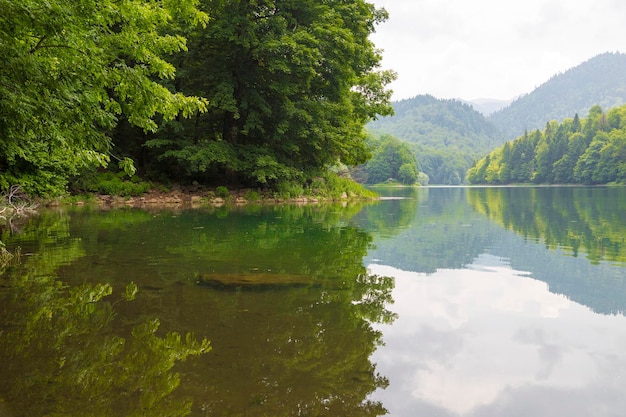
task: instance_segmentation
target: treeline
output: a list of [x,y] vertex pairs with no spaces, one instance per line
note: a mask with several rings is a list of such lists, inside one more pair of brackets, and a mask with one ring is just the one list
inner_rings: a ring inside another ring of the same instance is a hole
[[590,109],[588,117],[582,120],[577,115],[560,123],[553,121],[547,123],[543,131],[535,130],[503,145],[475,163],[467,172],[467,181],[472,184],[499,184],[522,183],[555,184],[603,184],[615,182],[626,183],[626,106],[613,108],[606,113],[597,105]]
[[387,18],[386,12],[363,0],[318,2],[314,0],[290,2],[231,0],[129,1],[103,0],[24,0],[19,2],[0,1],[0,42],[3,52],[0,75],[0,189],[18,184],[31,194],[50,195],[63,193],[69,186],[82,188],[87,177],[106,167],[162,182],[193,182],[272,188],[286,182],[303,183],[328,171],[334,164],[362,164],[370,157],[363,126],[378,115],[392,112],[386,87],[395,74],[379,70],[381,55],[369,38],[376,25]]

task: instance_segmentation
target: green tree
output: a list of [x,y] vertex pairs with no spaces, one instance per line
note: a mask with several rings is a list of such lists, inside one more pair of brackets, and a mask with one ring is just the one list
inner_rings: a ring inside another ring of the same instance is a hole
[[588,116],[585,120],[583,132],[590,141],[596,134],[600,130],[606,130],[608,127],[608,123],[605,115],[603,111],[601,106],[595,105],[590,108]]
[[159,153],[160,160],[185,177],[203,180],[272,186],[281,181],[305,179],[316,175],[337,163],[356,165],[368,159],[363,126],[378,114],[390,114],[389,93],[384,86],[394,78],[392,73],[378,70],[381,56],[369,38],[376,25],[387,18],[386,12],[363,0],[347,2],[335,0],[321,3],[311,0],[295,2],[202,0],[202,8],[213,18],[207,28],[195,30],[189,34],[189,53],[178,57],[180,75],[175,86],[185,93],[208,97],[210,111],[185,124],[176,123],[146,141],[147,146]]
[[576,181],[574,174],[574,170],[577,162],[582,154],[584,153],[587,148],[588,144],[584,135],[579,132],[576,132],[569,137],[567,151],[554,165],[554,181],[560,184],[571,183],[575,183]]
[[466,172],[472,161],[471,155],[467,153],[441,149],[428,148],[419,146],[417,150],[418,159],[420,170],[426,173],[429,177],[431,183],[436,184],[458,185],[462,183]]
[[577,133],[581,131],[582,127],[578,113],[575,113],[575,114],[572,125],[572,131],[575,133]]
[[418,176],[418,172],[416,168],[416,164],[405,163],[400,166],[398,173],[398,179],[404,184],[414,184],[417,180]]
[[416,158],[407,143],[389,135],[383,135],[379,141],[373,143],[373,157],[364,167],[367,172],[367,183],[373,184],[384,182],[391,178],[398,180],[405,184],[415,184],[419,171]]
[[562,155],[567,145],[566,132],[564,127],[555,121],[550,121],[546,126],[544,133],[537,146],[535,159],[536,163],[536,169],[532,179],[535,183],[553,182],[554,178],[553,171],[553,165]]
[[509,183],[512,178],[512,174],[513,154],[512,145],[510,142],[506,142],[503,146],[502,157],[502,165],[500,173],[500,182],[505,183]]
[[602,149],[608,141],[608,135],[604,132],[599,132],[592,140],[589,146],[581,156],[577,162],[574,171],[574,176],[577,182],[581,183],[590,184],[598,183],[599,178],[598,173],[594,175],[600,161]]
[[622,130],[613,130],[608,134],[608,138],[606,142],[599,151],[599,159],[593,173],[592,178],[593,182],[602,183],[606,183],[615,181],[619,179],[624,180],[624,168],[626,164],[626,132]]
[[537,131],[529,136],[527,132],[521,137],[491,152],[487,157],[480,160],[467,172],[467,180],[472,183],[503,183],[532,181],[538,183],[571,183],[600,184],[623,181],[626,177],[626,127],[623,121],[626,120],[626,106],[615,108],[605,115],[600,106],[593,106],[589,112],[589,117],[581,121],[576,114],[573,119],[566,119],[561,123],[554,121],[548,122],[543,132]]
[[0,0],[0,46],[3,55],[0,70],[0,187],[5,188],[14,183],[21,184],[28,192],[42,194],[57,194],[63,191],[68,177],[86,165],[105,165],[109,162],[110,140],[107,134],[122,114],[131,124],[147,131],[156,130],[157,118],[172,119],[181,113],[188,116],[206,108],[206,103],[201,99],[172,92],[156,81],[174,77],[175,69],[165,58],[168,54],[186,49],[185,38],[176,34],[163,34],[174,18],[189,25],[205,23],[208,16],[195,8],[196,0],[168,1],[159,2],[136,0],[78,0],[69,2],[60,0]]

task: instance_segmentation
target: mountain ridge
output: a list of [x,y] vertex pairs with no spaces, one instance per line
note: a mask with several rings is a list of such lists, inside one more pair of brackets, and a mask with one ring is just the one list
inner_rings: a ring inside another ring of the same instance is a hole
[[504,100],[506,99],[485,98],[481,97],[470,100],[459,98],[456,100],[466,103],[470,105],[477,111],[487,117],[495,112],[500,110],[506,107],[512,103],[513,99]]

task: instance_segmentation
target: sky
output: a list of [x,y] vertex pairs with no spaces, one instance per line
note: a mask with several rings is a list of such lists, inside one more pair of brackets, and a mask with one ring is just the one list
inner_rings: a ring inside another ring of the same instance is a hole
[[422,94],[429,94],[442,99],[459,98],[467,100],[486,98],[509,100],[530,92],[558,73],[562,73],[603,52],[626,52],[626,0],[370,0],[378,7],[385,7],[391,18],[378,26],[371,38],[379,49],[383,50],[383,69],[392,69],[398,73],[398,79],[391,84],[394,101]]

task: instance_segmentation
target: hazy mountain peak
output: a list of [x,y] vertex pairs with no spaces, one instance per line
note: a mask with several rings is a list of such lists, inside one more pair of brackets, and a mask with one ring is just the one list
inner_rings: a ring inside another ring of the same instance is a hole
[[475,110],[479,112],[485,116],[488,116],[493,113],[509,105],[513,100],[509,100],[490,98],[477,98],[470,100],[458,99],[458,100],[471,105]]

